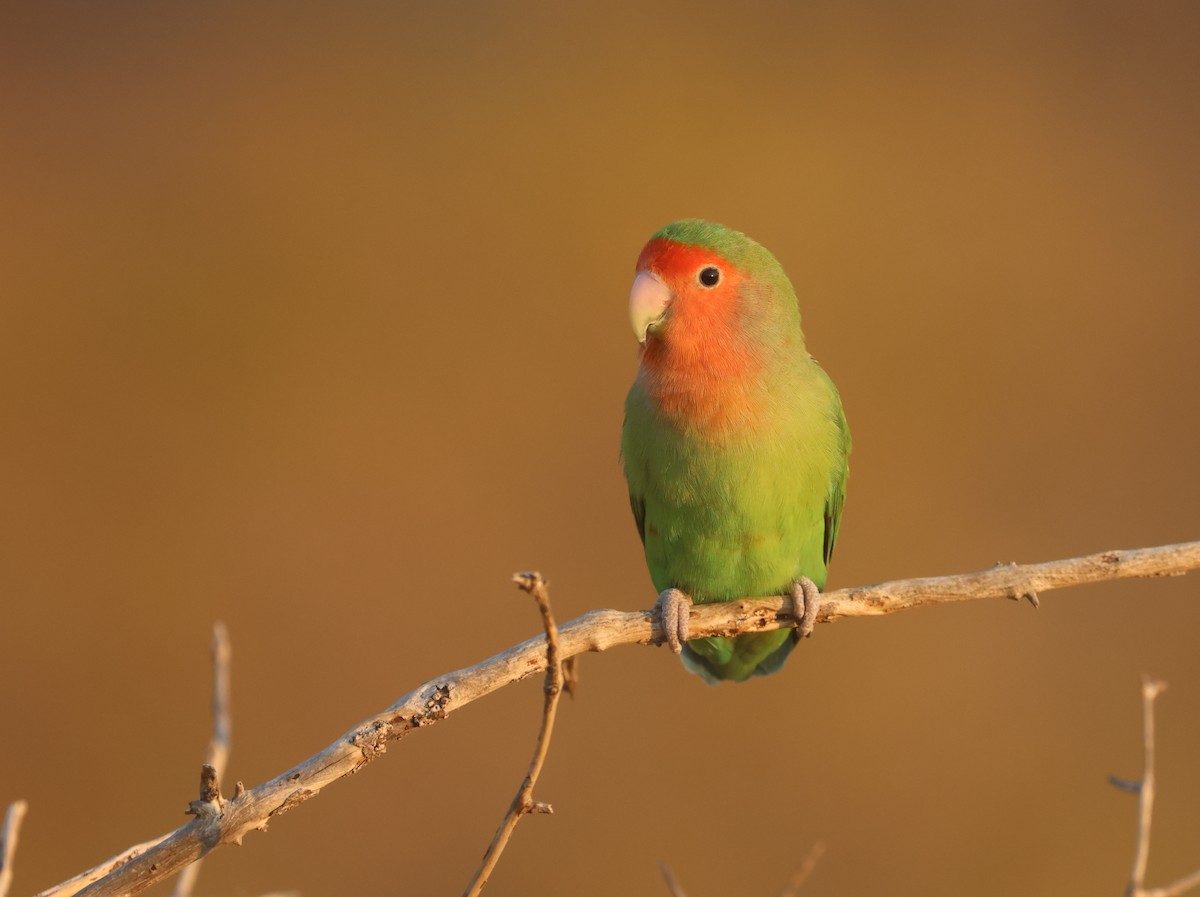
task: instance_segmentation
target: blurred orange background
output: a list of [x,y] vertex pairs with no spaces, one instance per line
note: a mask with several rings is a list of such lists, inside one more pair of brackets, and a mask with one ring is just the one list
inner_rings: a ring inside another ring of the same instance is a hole
[[[535,608],[506,581],[511,571],[536,567],[549,576],[560,621],[597,607],[646,608],[654,601],[616,458],[623,400],[637,360],[625,309],[634,260],[651,232],[678,216],[706,216],[751,233],[779,256],[800,294],[810,347],[839,385],[855,437],[848,504],[830,587],[1200,538],[1200,177],[1200,5],[1060,3],[716,3],[8,4],[0,14],[0,601],[0,803],[27,798],[13,894],[33,893],[184,821],[209,733],[209,627],[222,618],[233,635],[234,744],[228,780],[255,786],[308,756],[424,680],[483,659],[538,631]],[[1106,774],[1140,775],[1140,674],[1171,683],[1159,706],[1159,800],[1148,881],[1162,884],[1200,865],[1200,578],[1115,583],[1047,594],[1040,608],[985,601],[819,628],[778,677],[709,689],[665,651],[629,648],[583,658],[580,696],[564,705],[538,796],[557,811],[521,825],[488,894],[666,895],[656,862],[668,862],[690,897],[774,895],[817,838],[829,845],[804,894],[1119,893],[1133,858],[1135,799],[1106,785]],[[461,893],[524,772],[541,710],[540,684],[529,680],[395,744],[385,758],[206,864],[197,894]]]

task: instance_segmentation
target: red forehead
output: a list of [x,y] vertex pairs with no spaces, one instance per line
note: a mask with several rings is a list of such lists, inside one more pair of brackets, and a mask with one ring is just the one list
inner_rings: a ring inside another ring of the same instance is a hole
[[693,245],[681,243],[662,237],[653,239],[646,245],[638,259],[636,271],[650,270],[666,278],[679,275],[689,276],[697,269],[707,264],[719,264],[727,268],[728,264],[719,254],[712,250]]

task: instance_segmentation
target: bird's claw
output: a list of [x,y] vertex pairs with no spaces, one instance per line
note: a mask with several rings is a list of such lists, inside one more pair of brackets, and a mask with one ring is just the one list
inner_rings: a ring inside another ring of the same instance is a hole
[[681,653],[683,644],[688,638],[691,601],[685,593],[675,588],[668,588],[661,593],[655,605],[655,612],[659,618],[665,641],[676,655]]
[[796,620],[795,640],[811,636],[816,620],[820,604],[820,593],[814,582],[806,577],[801,576],[794,581],[791,588],[791,595],[793,603],[793,614]]

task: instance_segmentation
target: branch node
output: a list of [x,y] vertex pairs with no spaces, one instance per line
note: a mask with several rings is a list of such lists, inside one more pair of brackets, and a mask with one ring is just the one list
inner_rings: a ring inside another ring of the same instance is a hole
[[563,661],[562,665],[563,687],[566,694],[573,699],[575,696],[579,678],[576,655]]
[[451,697],[451,687],[447,684],[438,684],[433,690],[432,694],[425,702],[422,712],[412,716],[410,722],[412,727],[417,728],[442,720],[446,717]]
[[224,801],[221,795],[216,769],[212,765],[206,764],[202,766],[200,777],[199,799],[189,802],[185,814],[205,818],[219,817],[223,811]]
[[519,588],[528,593],[533,595],[536,590],[547,588],[549,584],[538,571],[525,571],[524,572],[514,573],[512,577],[512,581],[517,584]]
[[216,803],[221,801],[221,796],[217,772],[214,766],[206,764],[202,766],[200,778],[199,799],[207,802]]
[[[1008,587],[1006,596],[1009,600],[1018,601],[1025,599],[1036,609],[1040,607],[1040,603],[1038,595],[1035,589],[1028,586],[1027,584],[1018,582]],[[997,565],[1010,568],[1015,567],[1015,564],[1007,564],[1005,565]]]
[[350,741],[360,750],[365,762],[369,762],[386,752],[388,740],[392,731],[391,723],[381,720],[377,720],[372,724],[356,733]]
[[1160,680],[1154,680],[1147,674],[1143,674],[1142,690],[1143,698],[1148,701],[1152,701],[1156,699],[1158,695],[1167,689],[1167,683]]
[[1141,793],[1143,785],[1142,781],[1125,779],[1111,774],[1108,777],[1109,784],[1117,789],[1128,793],[1139,794]]

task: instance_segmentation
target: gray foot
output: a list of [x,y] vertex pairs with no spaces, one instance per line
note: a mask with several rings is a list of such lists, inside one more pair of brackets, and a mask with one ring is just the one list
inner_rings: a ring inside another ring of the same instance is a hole
[[820,605],[820,593],[814,582],[806,577],[801,576],[792,584],[791,593],[793,604],[793,614],[797,621],[794,637],[798,640],[810,636],[814,627]]
[[676,655],[681,653],[682,645],[688,638],[690,609],[692,605],[688,596],[679,589],[669,588],[661,593],[655,605],[655,611],[660,620],[665,641]]

